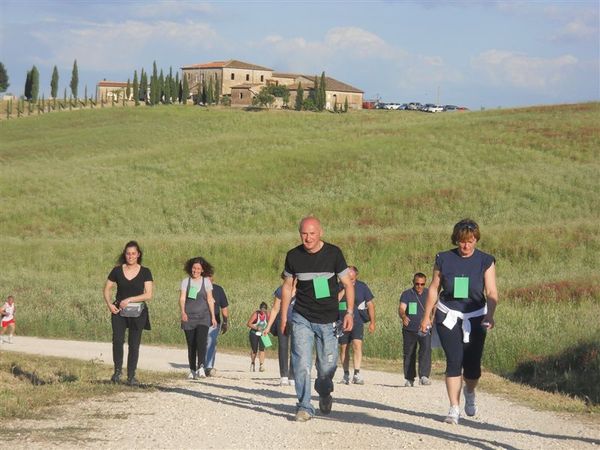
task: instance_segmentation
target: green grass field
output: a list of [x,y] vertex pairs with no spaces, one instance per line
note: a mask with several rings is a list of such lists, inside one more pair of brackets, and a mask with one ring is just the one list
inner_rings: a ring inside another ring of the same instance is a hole
[[600,341],[600,198],[599,193],[600,103],[439,115],[389,111],[365,111],[339,115],[277,111],[251,112],[190,107],[114,108],[59,113],[0,122],[1,295],[16,295],[19,332],[25,334],[95,340],[110,340],[110,326],[100,290],[125,241],[136,238],[144,248],[144,264],[152,269],[157,290],[151,305],[152,331],[144,334],[144,343],[184,343],[176,302],[185,259],[201,254],[213,263],[231,302],[233,330],[220,340],[222,346],[247,347],[246,319],[262,300],[270,301],[287,250],[298,243],[297,224],[302,215],[315,214],[324,222],[326,239],[341,246],[349,263],[357,265],[376,296],[379,330],[365,339],[365,355],[382,358],[401,357],[400,327],[396,312],[399,293],[408,287],[415,270],[430,274],[435,254],[450,247],[449,237],[453,223],[466,216],[476,219],[482,228],[481,249],[497,256],[500,299],[496,327],[486,345],[485,366],[500,374],[510,375],[521,362],[565,351],[572,345]]

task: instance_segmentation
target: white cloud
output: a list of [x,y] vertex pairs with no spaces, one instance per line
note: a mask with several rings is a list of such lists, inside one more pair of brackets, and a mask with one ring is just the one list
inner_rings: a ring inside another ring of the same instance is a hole
[[553,58],[532,57],[521,53],[493,49],[482,53],[472,59],[471,63],[473,68],[485,75],[495,85],[508,85],[521,88],[538,89],[542,90],[556,84],[562,80],[568,70],[578,63],[577,58],[568,54]]
[[[157,46],[179,48],[187,48],[191,50],[199,48],[208,49],[212,48],[218,40],[218,34],[209,25],[190,21],[186,22],[160,21],[150,23],[130,20],[124,22],[86,23],[69,26],[57,31],[47,30],[32,33],[32,37],[48,47],[51,51],[43,58],[38,58],[38,64],[56,64],[68,66],[77,58],[79,66],[91,70],[131,70],[134,63],[145,50],[151,50]],[[158,59],[160,55],[153,57]]]
[[596,44],[600,36],[597,22],[597,15],[596,20],[592,21],[586,18],[576,18],[564,25],[552,39],[558,41],[577,41],[594,39]]
[[204,15],[214,12],[213,6],[209,3],[193,1],[183,1],[161,0],[155,2],[135,3],[128,9],[132,14],[139,17],[150,18],[155,18],[180,17],[195,14],[200,14]]

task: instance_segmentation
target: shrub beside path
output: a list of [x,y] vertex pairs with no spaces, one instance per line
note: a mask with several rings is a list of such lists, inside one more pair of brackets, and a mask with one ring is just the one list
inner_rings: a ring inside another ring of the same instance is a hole
[[[335,384],[333,411],[329,416],[318,415],[307,423],[294,423],[295,395],[293,386],[280,387],[276,359],[268,359],[265,373],[249,372],[249,357],[222,353],[217,354],[218,377],[194,381],[187,381],[187,353],[184,349],[142,345],[139,366],[143,369],[174,372],[174,382],[150,393],[137,388],[110,398],[92,399],[60,407],[58,415],[48,419],[10,421],[2,424],[2,429],[10,431],[7,436],[17,436],[17,440],[3,440],[4,446],[14,448],[259,448],[263,449],[282,448],[395,448],[442,449],[450,448],[511,449],[543,449],[600,448],[600,423],[583,420],[571,415],[537,411],[485,393],[478,394],[480,412],[476,418],[462,418],[458,427],[441,422],[448,408],[443,382],[434,380],[432,386],[404,388],[402,375],[364,369],[365,386]],[[43,339],[18,336],[13,343],[0,347],[0,357],[4,358],[11,351],[111,362],[111,344],[105,343]],[[313,396],[313,405],[318,406],[318,399]]]

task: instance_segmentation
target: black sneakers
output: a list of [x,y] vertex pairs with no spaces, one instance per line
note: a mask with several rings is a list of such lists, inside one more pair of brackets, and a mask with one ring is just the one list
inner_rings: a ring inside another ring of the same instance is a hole
[[324,397],[319,396],[319,406],[320,410],[323,414],[327,415],[331,412],[332,406],[332,395],[328,395]]
[[110,380],[111,382],[116,384],[120,382],[121,374],[121,370],[116,368]]

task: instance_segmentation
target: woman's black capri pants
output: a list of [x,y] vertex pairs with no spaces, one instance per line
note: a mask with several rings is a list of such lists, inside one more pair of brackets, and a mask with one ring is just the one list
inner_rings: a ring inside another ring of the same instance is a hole
[[[469,319],[471,323],[470,343],[463,343],[462,319],[458,319],[454,327],[450,330],[438,320],[436,324],[438,334],[441,344],[446,356],[446,376],[449,377],[463,376],[467,379],[479,379],[481,376],[481,362],[486,334],[486,332],[481,325],[484,316]],[[444,314],[441,318],[441,321],[445,318]]]

